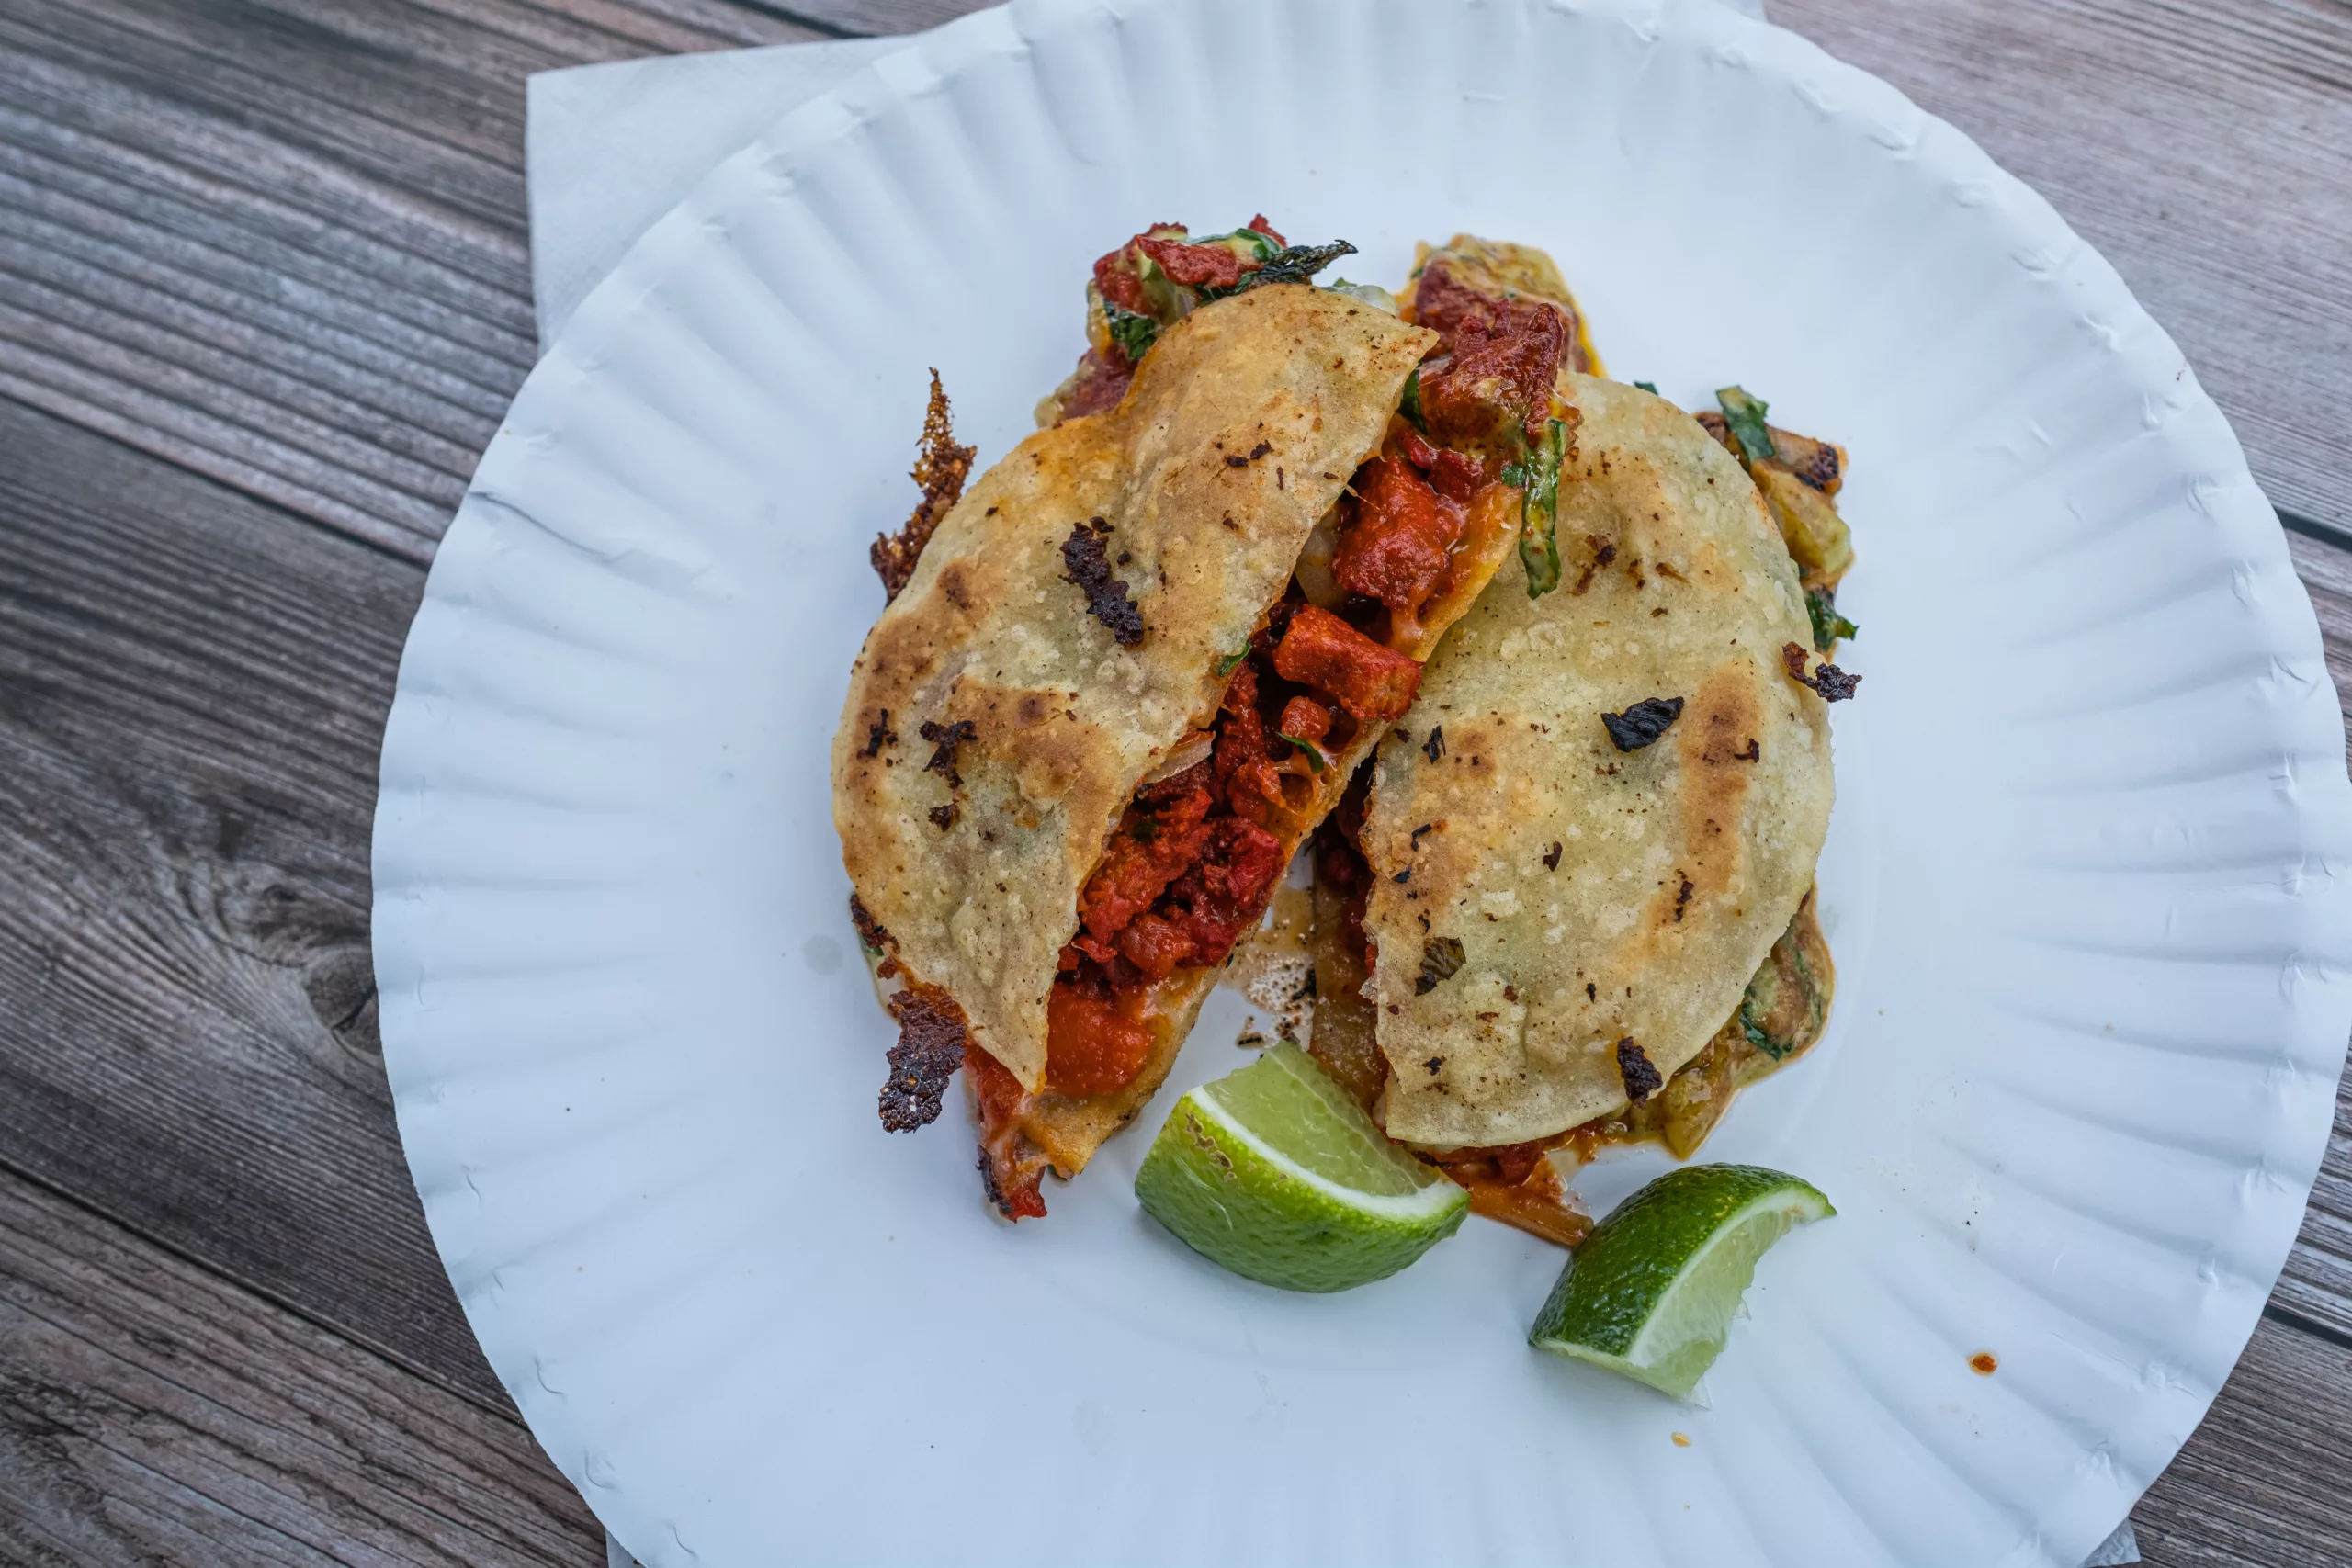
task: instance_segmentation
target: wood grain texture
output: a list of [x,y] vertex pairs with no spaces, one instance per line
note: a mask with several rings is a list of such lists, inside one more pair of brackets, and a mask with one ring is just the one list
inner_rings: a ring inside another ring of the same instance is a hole
[[414,568],[57,420],[0,399],[0,1157],[141,1232],[485,1400],[503,1403],[440,1274],[393,1131],[371,1010],[368,858],[381,723],[423,575]]
[[700,0],[633,6],[599,0],[289,1],[192,6],[166,0],[0,0],[0,390],[415,559],[428,558],[479,453],[533,359],[522,160],[523,78],[531,71],[628,55],[817,36],[762,9]]
[[[522,75],[534,69],[657,51],[925,26],[967,8],[959,0],[803,0],[795,6],[505,0],[300,0],[193,6],[163,0],[0,0],[0,389],[420,559],[444,525],[477,452],[531,361],[519,149]],[[2333,411],[2352,397],[2352,197],[2340,150],[2352,142],[2352,32],[2336,0],[1786,0],[1776,15],[1951,118],[2044,192],[2111,257],[2184,344],[2246,439],[2258,473],[2284,509],[2352,530],[2352,436]]]
[[2352,536],[2352,6],[2325,0],[1768,0],[1773,18],[1888,81],[1975,139],[2004,166],[2034,186],[2116,266],[2151,313],[2174,335],[2244,441],[2256,474],[2279,509]]
[[2352,1344],[2331,1342],[2266,1317],[2204,1424],[2132,1514],[2145,1562],[2153,1568],[2342,1568],[2352,1560],[2352,1492],[2343,1484],[2344,1456],[2352,1452]]
[[[2132,1513],[2146,1562],[2155,1568],[2342,1568],[2352,1562],[2352,1504],[2341,1478],[2343,1456],[2352,1453],[2352,1077],[2338,1084],[2335,1122],[2300,1236],[2246,1354],[2198,1432]],[[2290,533],[2289,547],[2313,604],[2339,698],[2352,697],[2352,551],[2305,535]]]
[[[74,1196],[64,1206],[0,1174],[0,1560],[62,1562],[595,1562],[567,1488],[521,1448],[425,1238],[394,1136],[375,1042],[366,942],[367,836],[382,710],[424,559],[532,353],[520,153],[524,73],[636,53],[926,26],[967,6],[933,0],[0,0],[0,1161]],[[2352,6],[2316,0],[1772,0],[1777,15],[1974,133],[2114,259],[2233,414],[2275,500],[2324,524],[2352,521],[2337,405],[2349,392]],[[2154,1563],[2352,1563],[2340,1471],[2352,1437],[2352,1098],[2346,1098],[2303,1234],[2253,1348],[2197,1438],[2137,1512]],[[2352,689],[2352,555],[2297,538],[2340,689]],[[230,1416],[289,1431],[330,1452],[277,1450]],[[137,1263],[67,1265],[85,1247]]]
[[910,33],[949,21],[994,0],[784,0],[794,19],[845,36],[876,36]]
[[0,1172],[0,1560],[23,1564],[371,1564],[447,1568],[584,1568],[602,1560],[602,1533],[583,1503],[539,1451],[518,1420],[488,1413],[11,1175]]
[[[48,1050],[0,1050],[0,1149],[150,1234],[483,1400],[498,1401],[424,1238],[393,1138],[365,988],[365,855],[376,735],[418,572],[42,414],[0,406],[0,1041],[54,1043]],[[2197,1563],[2324,1562],[2288,1554],[2231,1558],[2199,1530],[2217,1495],[2255,1518],[2278,1486],[2324,1489],[2328,1477],[2299,1457],[2313,1440],[2352,1445],[2352,1391],[2321,1382],[2282,1400],[2278,1382],[2240,1375],[2183,1462],[2140,1510],[2197,1545]],[[2278,1298],[2301,1320],[2348,1322],[2345,1242],[2352,1225],[2352,1104]],[[2292,543],[2328,635],[2331,666],[2352,690],[2352,555],[2301,537]]]
[[[2274,1308],[2352,1344],[2352,1073],[2338,1084],[2336,1120],[2299,1240],[2272,1298]],[[2329,669],[2352,728],[2352,551],[2315,538],[2290,533],[2290,547],[2321,625]],[[2352,1536],[2345,1543],[2346,1562],[2352,1562]]]

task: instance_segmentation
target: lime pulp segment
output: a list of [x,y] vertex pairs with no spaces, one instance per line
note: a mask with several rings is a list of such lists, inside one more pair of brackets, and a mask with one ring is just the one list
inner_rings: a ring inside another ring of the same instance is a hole
[[1390,1144],[1360,1108],[1310,1056],[1295,1047],[1277,1046],[1267,1051],[1260,1062],[1198,1089],[1194,1094],[1214,1105],[1226,1120],[1297,1165],[1302,1172],[1339,1189],[1368,1195],[1408,1197],[1446,1183]]
[[1136,1178],[1136,1191],[1145,1209],[1188,1246],[1233,1271],[1280,1288],[1321,1292],[1350,1289],[1398,1271],[1459,1226],[1468,1204],[1468,1193],[1390,1145],[1366,1114],[1303,1051],[1277,1044],[1259,1061],[1182,1097],[1156,1138]]
[[1683,1168],[1654,1181],[1620,1205],[1577,1250],[1538,1316],[1529,1337],[1535,1347],[1600,1366],[1685,1399],[1724,1347],[1730,1324],[1762,1254],[1792,1226],[1835,1213],[1826,1196],[1801,1179],[1760,1167],[1712,1165]]

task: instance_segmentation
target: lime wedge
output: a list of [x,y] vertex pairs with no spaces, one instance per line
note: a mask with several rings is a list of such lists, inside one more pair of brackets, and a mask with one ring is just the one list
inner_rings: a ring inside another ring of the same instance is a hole
[[1136,1176],[1136,1192],[1144,1208],[1185,1244],[1230,1270],[1271,1285],[1303,1292],[1338,1292],[1398,1272],[1458,1227],[1469,1204],[1466,1191],[1393,1146],[1362,1109],[1301,1049],[1276,1044],[1255,1063],[1182,1096],[1156,1138]]
[[1758,1166],[1709,1165],[1682,1168],[1653,1181],[1619,1205],[1575,1252],[1529,1334],[1534,1347],[1598,1365],[1685,1400],[1724,1347],[1730,1324],[1761,1255],[1793,1225],[1835,1213],[1825,1195],[1801,1179]]

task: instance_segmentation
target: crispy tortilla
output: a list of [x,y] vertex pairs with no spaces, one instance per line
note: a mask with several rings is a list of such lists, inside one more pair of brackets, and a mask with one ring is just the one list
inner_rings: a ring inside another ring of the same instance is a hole
[[[1833,790],[1826,701],[1784,667],[1785,648],[1810,649],[1812,636],[1796,571],[1753,482],[1687,412],[1636,389],[1564,372],[1559,391],[1583,416],[1558,493],[1562,586],[1531,601],[1520,566],[1509,562],[1431,660],[1402,737],[1380,745],[1362,845],[1374,874],[1364,927],[1377,946],[1371,987],[1382,1049],[1395,1074],[1383,1111],[1391,1137],[1431,1147],[1487,1147],[1550,1137],[1653,1093],[1719,1029],[1805,896],[1825,836]],[[1683,705],[1644,744],[1673,698]]]
[[[943,992],[962,1011],[968,1036],[1033,1093],[1044,1087],[1047,1003],[1060,950],[1076,928],[1078,897],[1138,781],[1215,715],[1226,683],[1218,663],[1240,650],[1286,587],[1305,540],[1362,461],[1378,450],[1407,378],[1435,336],[1345,296],[1300,285],[1271,285],[1200,308],[1161,336],[1118,407],[1033,434],[970,487],[933,536],[906,587],[882,614],[856,660],[833,751],[835,819],[854,890],[909,986]],[[1105,564],[1141,617],[1142,637],[1125,646],[1115,598],[1082,585],[1073,531],[1096,520]],[[1198,995],[1175,999],[1188,1027]]]
[[[1018,1127],[1065,1177],[1078,1173],[1102,1142],[1130,1122],[1163,1082],[1206,997],[1222,976],[1219,967],[1183,968],[1150,988],[1147,1016],[1152,1037],[1151,1054],[1134,1079],[1114,1092],[1080,1100],[1048,1092],[1035,1096],[1022,1111]],[[1473,512],[1454,571],[1438,595],[1423,608],[1417,635],[1400,650],[1424,661],[1453,622],[1467,610],[1510,549],[1516,536],[1517,491],[1498,490]],[[1310,788],[1275,833],[1285,864],[1336,807],[1356,769],[1370,756],[1386,729],[1366,725],[1346,746],[1330,751],[1329,765],[1307,780]]]

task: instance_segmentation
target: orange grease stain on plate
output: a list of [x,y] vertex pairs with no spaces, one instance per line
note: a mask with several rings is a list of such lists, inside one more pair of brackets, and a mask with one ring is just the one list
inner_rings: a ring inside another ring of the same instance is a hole
[[1980,1375],[1990,1376],[1997,1370],[1999,1364],[1996,1356],[1991,1351],[1980,1351],[1969,1358],[1969,1366]]
[[1685,1433],[1679,1431],[1675,1431],[1670,1434],[1671,1441],[1679,1448],[1688,1448],[1691,1446],[1691,1438]]

